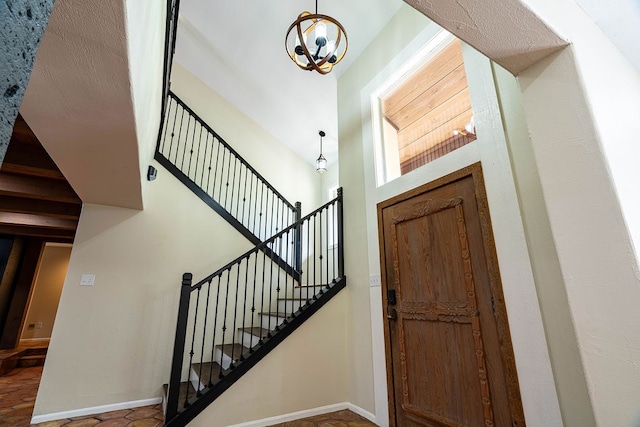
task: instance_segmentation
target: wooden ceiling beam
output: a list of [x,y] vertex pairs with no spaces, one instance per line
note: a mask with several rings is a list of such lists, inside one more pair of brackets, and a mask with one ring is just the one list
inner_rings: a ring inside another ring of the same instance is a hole
[[9,235],[41,237],[49,241],[64,242],[69,243],[73,242],[75,235],[75,230],[68,230],[50,229],[34,227],[10,225],[0,224],[0,234]]
[[38,177],[33,177],[11,174],[0,171],[0,195],[38,199],[71,203],[76,203],[81,202],[79,198],[67,182],[47,179]]
[[52,229],[67,230],[75,230],[77,226],[77,220],[51,217],[44,215],[8,212],[0,212],[0,224],[16,226],[36,227]]
[[47,169],[11,163],[6,161],[2,163],[1,171],[3,172],[21,175],[33,176],[46,178],[58,180],[66,180],[62,173],[57,170],[53,169]]
[[77,220],[80,216],[82,205],[79,203],[68,203],[56,202],[26,198],[4,196],[6,197],[0,197],[0,212],[10,212],[36,214],[40,214],[60,218],[73,219]]

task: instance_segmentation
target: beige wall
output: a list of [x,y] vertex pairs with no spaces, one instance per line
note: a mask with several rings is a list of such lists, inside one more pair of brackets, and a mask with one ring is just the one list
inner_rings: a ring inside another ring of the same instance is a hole
[[[44,248],[37,273],[32,294],[22,332],[21,339],[33,339],[50,338],[55,319],[59,301],[66,275],[71,251],[71,245],[63,245],[47,244]],[[36,326],[32,328],[28,326],[32,324]]]
[[[162,384],[168,380],[181,275],[191,271],[197,281],[251,248],[246,240],[158,164],[154,162],[159,171],[157,180],[147,184],[144,211],[85,204],[81,216],[34,413],[39,415],[95,406],[160,397]],[[185,73],[181,73],[178,66],[174,79],[174,90],[189,92],[186,101],[215,127],[231,145],[239,141],[237,149],[248,160],[288,198],[303,201],[308,211],[318,206],[320,179],[312,165],[303,162],[221,98]],[[225,412],[226,417],[245,420],[332,403],[345,401],[346,386],[340,384],[346,374],[344,356],[328,359],[322,343],[339,354],[344,350],[345,333],[337,324],[327,330],[320,323],[306,333],[297,333],[304,347],[315,350],[291,363],[284,355],[274,357],[279,364],[285,357],[290,378],[304,378],[313,366],[328,363],[333,374],[308,385],[312,390],[320,384],[320,390],[302,393],[295,401],[281,400],[281,406],[271,404],[246,414],[246,408],[238,406],[236,412]],[[341,302],[325,307],[332,322],[341,322]],[[96,274],[95,286],[79,286],[81,274]],[[282,370],[269,370],[265,374],[273,385],[281,381]],[[264,393],[263,387],[252,387],[256,397]]]
[[315,209],[323,201],[322,184],[322,177],[315,172],[315,164],[307,163],[258,125],[242,113],[219,94],[210,89],[181,65],[175,61],[172,73],[172,90],[220,135],[231,146],[286,198],[293,203],[301,200],[303,215]]
[[[500,102],[494,84],[495,77],[488,60],[468,46],[464,48],[465,62],[479,137],[477,141],[454,153],[387,184],[377,187],[374,166],[373,130],[370,95],[434,36],[438,30],[424,16],[404,6],[368,49],[339,80],[340,156],[341,165],[340,178],[346,194],[364,191],[365,199],[346,199],[348,240],[346,248],[347,269],[349,273],[352,316],[351,333],[363,340],[363,325],[368,322],[372,335],[352,347],[352,402],[374,412],[380,425],[387,425],[386,384],[382,326],[383,319],[379,283],[379,260],[375,204],[477,161],[481,161],[483,166],[512,337],[527,420],[533,425],[557,425],[562,422],[537,294],[518,198],[518,191],[531,191],[537,178],[530,168],[519,176],[524,182],[516,185],[502,124]],[[529,204],[525,207],[530,218],[534,218],[531,232],[535,232],[538,223],[544,223],[547,214]],[[558,355],[566,361],[579,361],[574,348],[572,353],[559,350]],[[521,113],[509,105],[510,120],[522,120]],[[507,98],[519,90],[511,81],[512,85],[504,89]],[[570,392],[582,393],[583,401],[588,399],[583,390],[569,383]],[[531,194],[534,201],[540,197],[539,184],[537,191]],[[368,265],[363,261],[362,253],[368,253]],[[507,125],[514,128],[523,125],[518,122]]]

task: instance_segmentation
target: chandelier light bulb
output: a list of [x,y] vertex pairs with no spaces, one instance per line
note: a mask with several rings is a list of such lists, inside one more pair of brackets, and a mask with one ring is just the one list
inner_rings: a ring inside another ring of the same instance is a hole
[[326,25],[322,21],[318,21],[315,26],[315,42],[316,46],[321,47],[325,46],[327,43],[327,29]]

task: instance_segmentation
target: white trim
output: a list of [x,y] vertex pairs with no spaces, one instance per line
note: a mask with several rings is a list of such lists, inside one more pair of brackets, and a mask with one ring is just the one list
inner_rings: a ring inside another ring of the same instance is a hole
[[152,398],[140,400],[90,407],[67,411],[53,413],[33,416],[31,420],[31,424],[36,424],[63,419],[99,414],[108,412],[158,404],[162,402],[161,396],[156,398]]
[[233,425],[228,427],[265,427],[277,424],[298,420],[304,418],[320,415],[347,409],[375,423],[375,415],[349,402],[339,403],[305,410],[258,420],[251,421]]

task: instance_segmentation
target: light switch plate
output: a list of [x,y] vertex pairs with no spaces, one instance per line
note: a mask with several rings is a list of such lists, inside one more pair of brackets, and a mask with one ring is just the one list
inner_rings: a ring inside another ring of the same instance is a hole
[[381,276],[379,275],[373,275],[371,276],[370,277],[370,287],[377,287],[381,286]]
[[95,281],[95,275],[93,274],[82,274],[80,284],[82,286],[93,286]]

